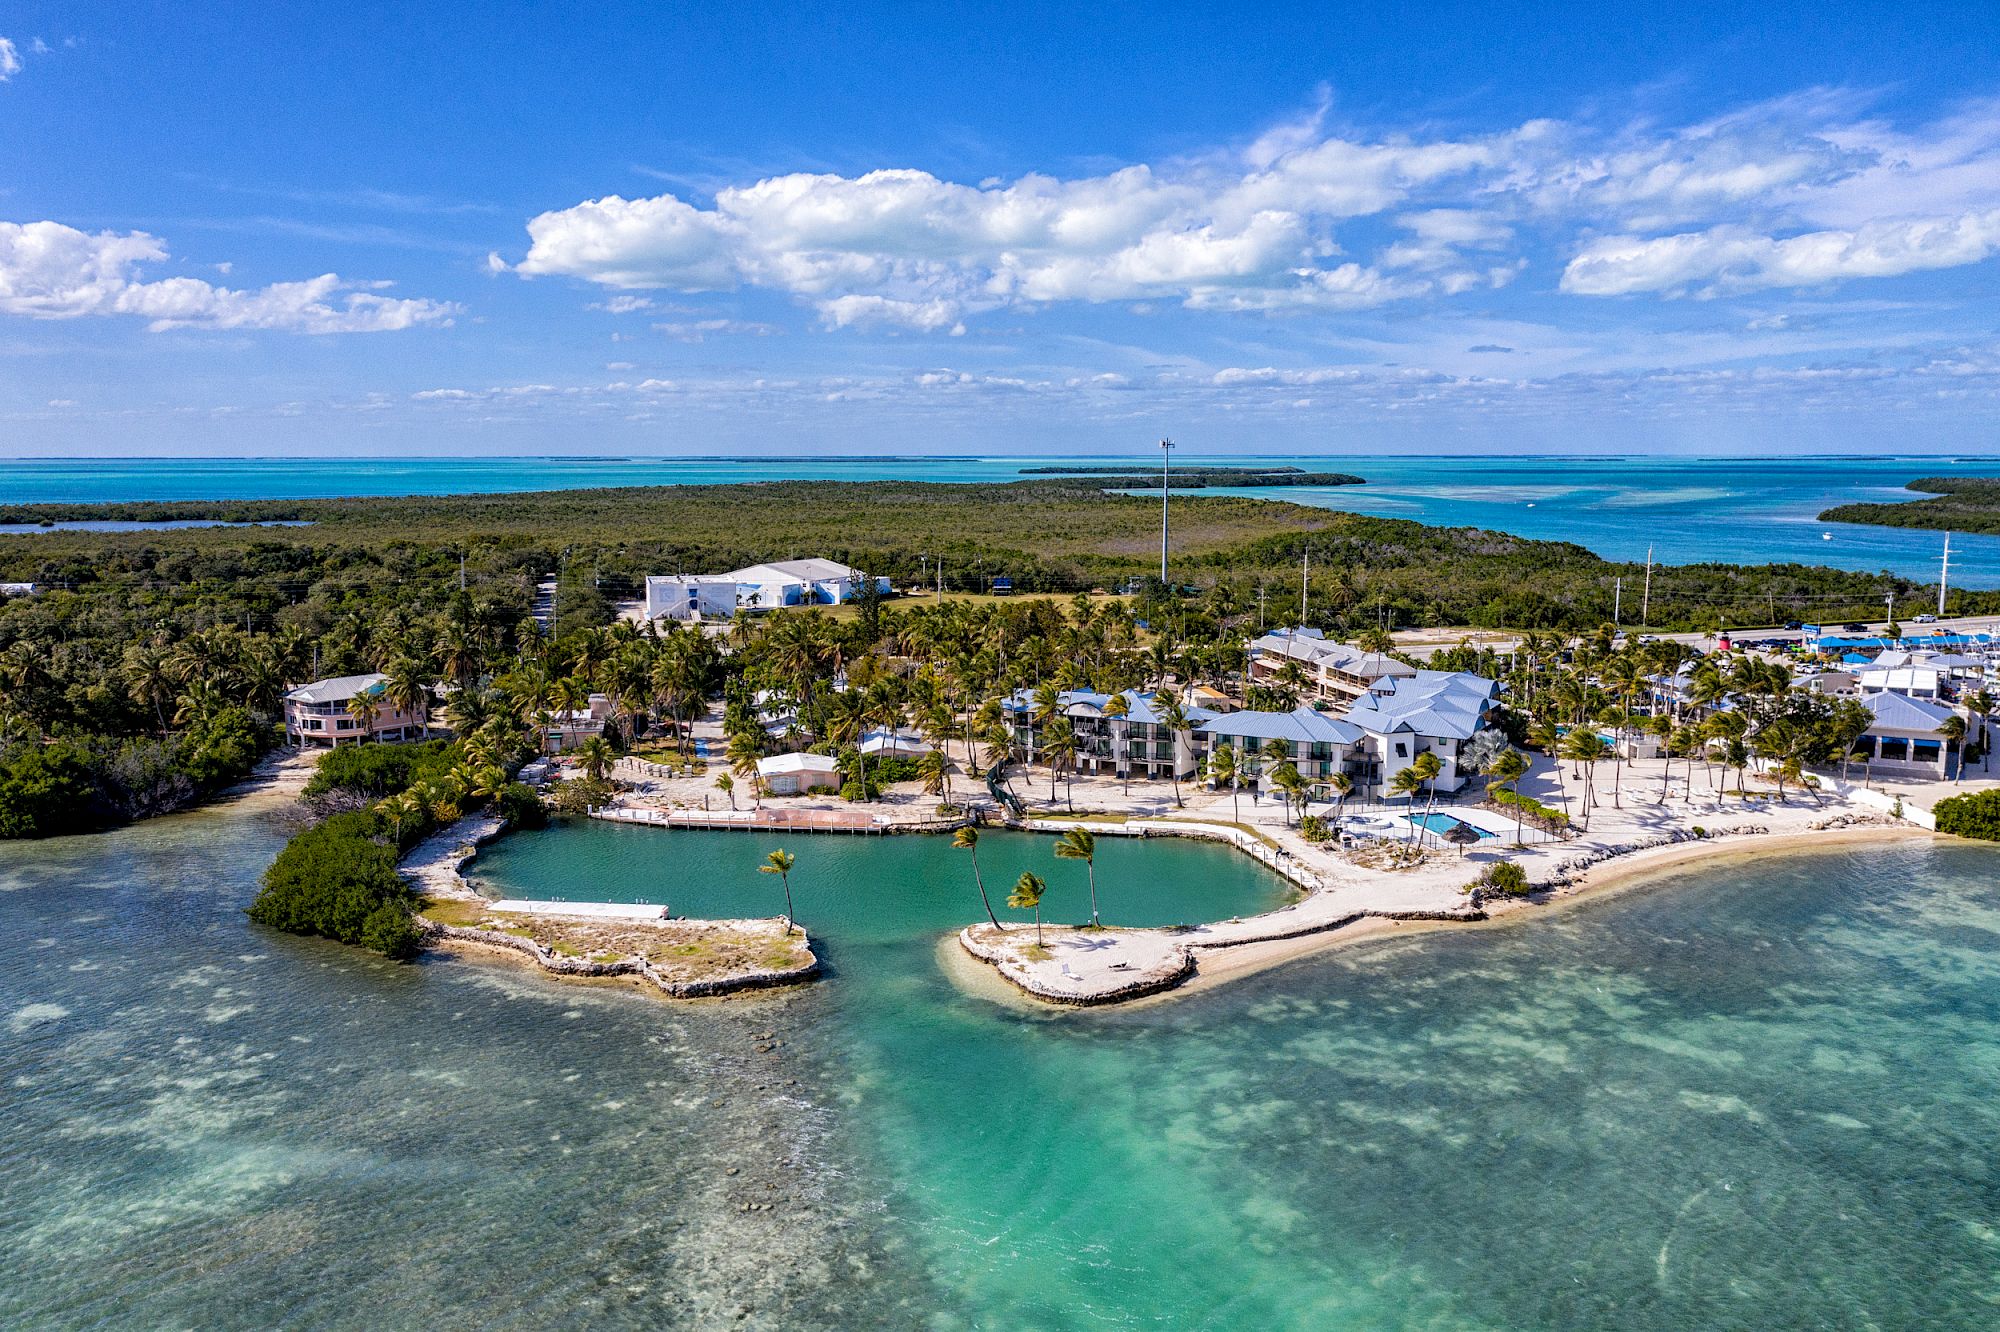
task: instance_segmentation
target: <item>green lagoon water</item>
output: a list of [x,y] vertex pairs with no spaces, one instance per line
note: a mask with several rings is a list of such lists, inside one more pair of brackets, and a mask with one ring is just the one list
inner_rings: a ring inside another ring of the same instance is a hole
[[[826,983],[748,1000],[678,1006],[622,990],[565,987],[521,970],[441,961],[406,967],[252,927],[238,914],[282,834],[239,805],[102,837],[0,847],[0,900],[15,948],[0,978],[0,1326],[149,1327],[1697,1328],[1991,1328],[2000,1316],[2000,855],[1982,847],[1909,843],[1721,863],[1518,927],[1417,936],[1324,954],[1182,999],[1087,1014],[1041,1011],[964,992],[941,970],[940,937],[978,911],[961,853],[916,839],[797,838],[799,913],[834,962]],[[679,910],[772,907],[776,886],[741,872],[768,848],[757,838],[583,827],[503,843],[475,868],[510,891],[591,875],[590,896],[665,897]],[[1099,893],[1112,920],[1272,900],[1274,884],[1214,848],[1158,842],[1106,846]],[[991,882],[1047,855],[1045,843],[994,836],[981,843]]]

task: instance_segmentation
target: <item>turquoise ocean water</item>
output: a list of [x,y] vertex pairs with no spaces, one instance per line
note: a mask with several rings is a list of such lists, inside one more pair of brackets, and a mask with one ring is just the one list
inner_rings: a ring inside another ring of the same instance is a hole
[[[240,806],[172,817],[104,837],[0,846],[0,895],[16,947],[1,974],[0,1326],[64,1327],[1484,1328],[1991,1328],[2000,1295],[2000,855],[1985,847],[1911,843],[1696,865],[1621,895],[1514,927],[1406,937],[1307,959],[1187,998],[1092,1014],[1050,1013],[964,991],[946,975],[943,929],[977,914],[966,861],[940,840],[798,839],[800,909],[833,963],[823,984],[749,1000],[676,1006],[622,990],[565,987],[517,969],[438,961],[403,967],[250,926],[239,912],[283,833]],[[576,884],[596,896],[773,895],[747,871],[760,838],[582,827],[501,845],[475,871],[517,890]],[[1275,890],[1254,868],[1207,848],[1151,842],[1099,867],[1106,914],[1252,904]],[[1040,860],[1036,842],[994,838],[989,876]]]
[[[1531,537],[1574,541],[1610,558],[1644,560],[1649,548],[1660,562],[1802,562],[1934,580],[1943,544],[1939,533],[1817,523],[1815,514],[1842,501],[1908,499],[1907,481],[1928,475],[2000,475],[2000,457],[1705,459],[1645,457],[1365,457],[1297,455],[1205,459],[1191,452],[1176,465],[1271,463],[1362,474],[1368,485],[1325,490],[1291,488],[1254,492],[1304,503],[1436,524],[1480,526]],[[990,481],[1018,480],[1022,467],[1106,462],[1101,458],[664,458],[210,459],[0,460],[0,502],[266,498],[460,493],[676,483],[707,484],[776,479]],[[1954,580],[1965,587],[2000,587],[2000,537],[1955,537]],[[1153,467],[1157,458],[1139,456],[1108,460],[1119,466]]]

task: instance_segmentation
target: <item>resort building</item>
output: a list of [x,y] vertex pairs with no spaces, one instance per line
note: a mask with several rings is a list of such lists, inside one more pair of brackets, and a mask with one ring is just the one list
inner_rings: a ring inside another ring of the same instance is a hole
[[36,584],[29,582],[0,582],[0,598],[13,597],[25,597],[34,595],[36,591]]
[[760,759],[757,764],[758,778],[772,795],[798,795],[814,789],[838,790],[842,783],[842,776],[833,757],[799,751]]
[[[1083,774],[1168,779],[1193,775],[1199,755],[1195,734],[1199,724],[1218,714],[1190,703],[1182,705],[1187,728],[1177,734],[1165,725],[1150,696],[1133,689],[1122,692],[1126,712],[1121,717],[1106,710],[1113,696],[1086,690],[1062,691],[1058,696],[1058,713],[1068,721],[1076,741],[1076,771]],[[1023,689],[1003,701],[1001,706],[1014,736],[1014,753],[1030,762],[1040,762],[1046,724],[1037,717],[1033,691]]]
[[1855,753],[1867,764],[1871,774],[1932,777],[1942,780],[1954,776],[1959,762],[1959,742],[1944,735],[1946,721],[1956,715],[1952,709],[1939,703],[1887,692],[1864,696],[1860,701],[1876,718],[1856,745]]
[[1343,719],[1362,730],[1367,757],[1357,784],[1379,792],[1387,791],[1398,773],[1423,752],[1435,753],[1443,768],[1431,784],[1438,791],[1457,791],[1469,775],[1459,770],[1457,760],[1465,743],[1487,726],[1498,699],[1498,682],[1468,673],[1423,670],[1408,678],[1389,680],[1385,689],[1367,695],[1348,710]]
[[1392,657],[1329,640],[1318,629],[1297,628],[1268,633],[1248,643],[1248,681],[1268,686],[1283,684],[1294,665],[1312,696],[1338,703],[1353,702],[1388,680],[1415,676],[1417,668]]
[[1366,762],[1360,750],[1365,734],[1360,728],[1331,714],[1304,705],[1289,712],[1238,711],[1209,719],[1198,727],[1204,756],[1226,745],[1237,753],[1241,785],[1247,789],[1269,790],[1268,774],[1278,761],[1271,753],[1272,741],[1285,746],[1285,755],[1308,783],[1323,781],[1343,771],[1359,784]]
[[840,605],[852,601],[871,583],[880,594],[891,591],[890,578],[870,576],[836,561],[811,558],[758,564],[724,574],[651,576],[646,579],[645,612],[647,619],[695,620],[732,617],[740,611],[809,605]]
[[[398,742],[422,738],[423,709],[407,712],[392,706],[383,695],[387,679],[381,672],[325,679],[291,689],[283,698],[285,729],[288,743],[300,747],[332,747],[339,744],[367,741]],[[353,708],[350,701],[364,696],[373,705]]]

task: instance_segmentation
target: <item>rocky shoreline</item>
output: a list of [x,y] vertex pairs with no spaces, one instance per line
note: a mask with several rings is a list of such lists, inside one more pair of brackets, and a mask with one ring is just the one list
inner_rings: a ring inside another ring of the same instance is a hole
[[[821,964],[801,930],[798,945],[806,950],[807,961],[789,969],[755,969],[713,978],[681,979],[667,975],[643,957],[631,956],[604,962],[557,953],[533,939],[500,931],[428,921],[424,925],[427,942],[449,941],[481,947],[507,949],[524,955],[545,971],[560,977],[583,978],[637,977],[648,981],[667,997],[678,999],[713,998],[791,985],[811,980],[819,974]],[[660,929],[671,932],[678,925],[704,927],[713,924],[736,926],[766,922],[663,922]]]
[[[554,977],[576,979],[636,978],[648,982],[659,994],[676,999],[714,998],[804,983],[818,977],[822,964],[801,930],[781,938],[796,941],[806,960],[790,967],[750,967],[717,976],[679,977],[637,954],[600,960],[558,952],[535,939],[503,930],[443,922],[418,915],[426,947],[454,944],[518,953]],[[398,870],[423,898],[492,908],[492,902],[465,879],[463,869],[476,857],[480,848],[506,832],[506,823],[491,813],[465,817],[427,837],[405,856]],[[663,946],[697,946],[721,937],[780,936],[776,920],[691,921],[663,920],[645,927],[658,932]],[[581,931],[587,924],[579,919],[575,927]]]

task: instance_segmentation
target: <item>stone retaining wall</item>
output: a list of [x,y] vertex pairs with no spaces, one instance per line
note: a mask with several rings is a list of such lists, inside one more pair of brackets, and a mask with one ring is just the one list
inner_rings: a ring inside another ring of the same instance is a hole
[[1769,828],[1761,825],[1739,825],[1706,830],[1700,834],[1688,829],[1678,829],[1672,832],[1613,846],[1559,862],[1551,874],[1536,885],[1539,890],[1552,891],[1573,885],[1591,868],[1617,858],[1670,845],[1725,838],[1769,834]]
[[592,977],[642,976],[671,998],[713,997],[804,982],[817,975],[821,965],[815,954],[800,966],[784,970],[759,971],[709,980],[674,980],[664,976],[643,958],[629,957],[604,963],[555,953],[535,940],[497,931],[423,921],[426,940],[447,939],[478,945],[504,948],[523,953],[545,970],[558,975]]
[[1167,967],[1154,969],[1138,974],[1129,982],[1114,989],[1079,995],[1050,990],[1036,983],[1032,975],[1022,970],[1002,953],[979,942],[974,936],[975,925],[961,931],[958,937],[962,948],[970,955],[992,966],[998,974],[1022,991],[1042,1001],[1073,1007],[1088,1007],[1122,1002],[1176,988],[1196,972],[1196,963],[1192,951],[1184,946],[1175,950],[1175,962]]

